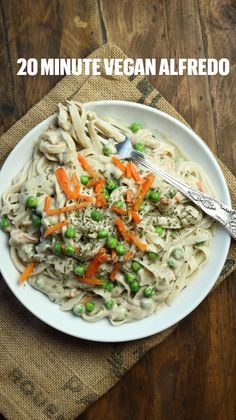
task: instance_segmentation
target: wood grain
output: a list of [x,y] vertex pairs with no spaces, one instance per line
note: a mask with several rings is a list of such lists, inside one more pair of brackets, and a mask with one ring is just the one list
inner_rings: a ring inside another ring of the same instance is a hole
[[2,134],[7,128],[13,124],[18,115],[15,103],[14,92],[14,88],[12,75],[12,71],[10,61],[10,52],[8,46],[7,31],[4,19],[3,14],[2,8],[0,8],[0,70],[1,68],[0,75],[0,134]]
[[[226,9],[219,6],[224,2],[190,1],[150,1],[144,9],[142,1],[117,1],[101,0],[100,7],[107,39],[117,43],[131,57],[177,58],[182,57],[228,57],[231,62],[231,74],[225,78],[220,76],[208,77],[181,76],[165,77],[156,76],[148,78],[175,107],[216,153],[235,171],[235,134],[234,123],[235,95],[230,95],[231,91],[235,93],[235,38],[233,2],[228,2]],[[213,295],[209,296],[193,314],[183,321],[175,333],[141,360],[137,364],[118,385],[81,416],[81,420],[90,420],[98,413],[105,419],[133,417],[139,419],[147,418],[151,420],[158,419],[234,419],[236,415],[236,407],[234,395],[236,365],[234,348],[235,342],[236,315],[235,310],[235,275],[232,275]],[[128,400],[129,410],[123,403]],[[227,10],[231,18],[225,16]]]
[[229,168],[236,175],[235,165],[236,157],[236,141],[235,137],[236,125],[235,113],[236,103],[236,44],[236,5],[235,1],[215,1],[207,2],[199,0],[199,7],[200,19],[202,27],[202,33],[204,48],[206,56],[213,57],[218,59],[225,57],[229,59],[231,64],[231,73],[227,78],[219,76],[209,78],[209,91],[211,102],[208,104],[211,105],[213,113],[216,141],[218,147],[219,157],[224,161],[226,161]]
[[[14,1],[2,0],[0,12],[0,131],[5,130],[20,116],[46,93],[57,81],[59,77],[16,77],[16,61],[18,57],[83,57],[107,40],[116,42],[130,57],[178,58],[183,57],[229,57],[231,64],[231,74],[226,77],[155,76],[148,78],[174,106],[235,174],[236,148],[235,131],[236,71],[236,48],[235,44],[236,13],[234,0],[152,0],[148,1],[138,0],[52,0],[28,0]],[[235,302],[236,296],[235,275],[232,275],[189,316],[180,325],[170,337],[142,358],[117,385],[80,416],[80,420],[101,419],[112,420],[129,418],[154,420],[159,419],[169,420],[180,419],[203,420],[207,419],[232,420],[236,418],[236,371],[235,348],[236,317]]]
[[65,1],[32,0],[19,2],[14,1],[2,0],[2,7],[8,43],[6,50],[9,48],[10,53],[8,59],[8,64],[12,70],[12,94],[15,98],[15,108],[17,111],[17,115],[21,116],[47,93],[59,80],[61,76],[39,76],[35,77],[17,76],[18,67],[17,60],[20,56],[27,59],[33,57],[37,59],[43,58],[72,57],[84,57],[96,48],[101,43],[100,28],[100,23],[97,3],[92,0],[82,1],[70,0],[69,2]]
[[[143,8],[143,2],[139,0],[131,2],[129,0],[112,2],[108,0],[101,0],[101,9],[108,39],[117,43],[130,57],[156,57],[159,63],[161,58],[198,57],[204,57],[204,49],[197,1],[176,1],[156,0],[147,2],[147,7]],[[200,136],[204,138],[214,152],[217,152],[215,139],[213,115],[210,103],[210,97],[208,85],[208,78],[203,76],[199,77],[195,76],[190,77],[186,76],[157,76],[149,76],[150,82],[154,84],[166,98],[182,115]]]

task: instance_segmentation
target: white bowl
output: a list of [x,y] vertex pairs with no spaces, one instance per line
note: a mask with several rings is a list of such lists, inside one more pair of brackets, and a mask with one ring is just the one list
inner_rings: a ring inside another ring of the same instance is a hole
[[[1,257],[0,268],[6,282],[19,301],[38,318],[56,329],[73,336],[89,340],[108,342],[118,342],[139,339],[159,332],[166,329],[182,319],[197,307],[207,295],[215,283],[224,265],[230,245],[230,238],[227,232],[222,227],[217,226],[209,261],[193,279],[192,283],[186,288],[181,293],[172,304],[161,309],[158,313],[141,320],[123,324],[119,326],[112,326],[106,319],[93,323],[89,323],[69,312],[61,311],[58,305],[51,302],[46,295],[37,291],[27,283],[21,287],[17,283],[19,275],[10,258],[8,243],[8,235],[0,232],[0,253]],[[114,118],[121,119],[129,125],[134,121],[139,121],[145,127],[152,129],[157,128],[181,148],[190,159],[199,163],[204,168],[212,182],[218,198],[227,205],[231,205],[229,193],[226,182],[220,168],[210,150],[200,138],[190,129],[174,118],[167,114],[147,106],[125,101],[100,101],[86,104],[87,109],[95,111],[99,116],[110,116]],[[46,130],[49,124],[55,120],[55,115],[43,121],[34,128],[18,143],[5,162],[0,173],[0,196],[10,184],[13,177],[17,175],[24,165],[31,157],[33,140]]]

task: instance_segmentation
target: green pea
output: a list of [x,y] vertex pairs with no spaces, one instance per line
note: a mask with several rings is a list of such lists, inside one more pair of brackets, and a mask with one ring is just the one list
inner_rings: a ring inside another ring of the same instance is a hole
[[32,213],[31,218],[33,222],[33,225],[37,228],[39,228],[41,226],[42,222],[41,217],[39,217],[36,213]]
[[145,150],[145,145],[142,143],[137,143],[134,145],[134,149],[140,152],[144,152]]
[[31,196],[27,198],[26,202],[26,206],[30,208],[36,208],[38,204],[38,200],[37,197],[33,196]]
[[78,303],[73,306],[73,311],[75,315],[80,316],[85,313],[85,305]]
[[82,276],[84,275],[86,270],[84,265],[80,264],[82,265],[79,265],[75,266],[74,271],[75,275]]
[[106,183],[106,187],[109,191],[113,191],[116,187],[117,189],[118,184],[117,183],[114,179],[109,179]]
[[184,258],[184,249],[181,247],[176,247],[173,251],[172,253],[175,259],[179,260]]
[[135,274],[131,272],[127,272],[125,275],[125,281],[129,284],[133,282],[135,279],[136,281],[136,276]]
[[108,234],[108,231],[105,229],[99,229],[98,234],[98,238],[103,239],[103,238],[107,238]]
[[123,208],[124,204],[121,200],[120,200],[113,202],[113,204],[114,206],[119,208]]
[[137,122],[133,122],[130,127],[133,133],[135,133],[140,129],[142,128],[141,124]]
[[139,262],[135,261],[132,261],[131,267],[134,272],[138,272],[142,267],[142,266]]
[[169,268],[171,269],[175,269],[176,267],[176,260],[173,258],[169,258],[167,262]]
[[97,277],[105,282],[111,281],[110,280],[110,279],[108,275],[101,275],[103,276],[99,276]]
[[126,250],[125,246],[122,244],[117,244],[116,248],[116,252],[118,256],[123,256],[125,254]]
[[110,292],[112,291],[114,287],[114,283],[110,281],[105,281],[102,287],[107,291]]
[[106,242],[107,247],[110,249],[115,249],[118,243],[118,241],[116,237],[112,236],[108,238]]
[[76,235],[76,231],[75,227],[71,226],[69,226],[66,231],[65,234],[66,237],[69,238],[74,238]]
[[151,197],[152,191],[153,190],[149,189],[146,194],[145,197],[147,199],[149,199]]
[[113,309],[114,305],[115,305],[115,301],[111,299],[109,301],[108,299],[105,303],[106,308],[109,310]]
[[146,205],[144,201],[143,201],[139,207],[139,211],[140,211],[144,210],[145,206]]
[[82,175],[80,178],[80,180],[83,185],[87,185],[89,181],[89,177],[86,175]]
[[93,210],[90,215],[92,219],[93,220],[97,222],[101,221],[102,219],[102,213],[98,210]]
[[92,312],[95,308],[96,305],[95,304],[93,301],[88,301],[85,306],[87,311],[88,312]]
[[160,197],[160,192],[156,191],[153,191],[151,194],[151,198],[152,202],[157,203],[159,201]]
[[74,247],[72,245],[68,244],[65,248],[65,251],[66,255],[70,256],[74,255],[75,251],[74,252]]
[[113,148],[111,144],[107,144],[103,146],[103,153],[105,156],[109,156],[114,153],[114,152]]
[[167,194],[168,194],[169,197],[172,198],[176,195],[177,191],[175,188],[171,187],[170,187]]
[[134,281],[130,284],[130,287],[131,291],[136,292],[138,292],[140,290],[140,286],[138,282],[136,280]]
[[157,226],[156,228],[155,226],[155,231],[159,236],[163,236],[165,232],[165,228],[161,227],[162,226]]
[[104,189],[103,192],[103,194],[106,200],[109,200],[110,196],[110,195],[107,189]]
[[62,251],[62,244],[58,242],[57,241],[54,245],[53,249],[56,254],[60,254]]
[[148,298],[152,297],[153,295],[153,289],[150,287],[146,287],[143,292],[145,297]]
[[37,228],[39,228],[42,224],[42,222],[41,218],[38,218],[34,220],[33,225]]
[[142,298],[140,303],[142,308],[146,310],[150,310],[152,307],[152,302],[151,300],[144,297],[143,300]]
[[3,217],[0,223],[0,226],[2,230],[3,230],[7,229],[10,225],[10,223],[7,217]]
[[150,260],[154,262],[158,258],[158,254],[153,252],[148,252],[148,257]]

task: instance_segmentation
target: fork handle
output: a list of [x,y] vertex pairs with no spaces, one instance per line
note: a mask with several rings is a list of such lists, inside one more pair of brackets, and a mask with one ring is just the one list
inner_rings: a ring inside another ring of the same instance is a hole
[[131,153],[131,159],[144,166],[154,173],[161,176],[166,181],[173,186],[195,204],[200,208],[207,214],[220,223],[225,227],[230,235],[236,240],[236,211],[229,207],[212,197],[202,192],[200,192],[190,187],[181,181],[177,179],[152,163],[141,153],[137,151],[133,150]]

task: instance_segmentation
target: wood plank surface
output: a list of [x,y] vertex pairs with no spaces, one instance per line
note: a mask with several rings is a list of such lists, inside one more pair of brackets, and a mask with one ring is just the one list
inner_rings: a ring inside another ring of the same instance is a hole
[[[162,0],[146,2],[145,8],[142,1],[117,1],[101,0],[101,12],[107,39],[117,43],[131,57],[177,58],[181,57],[194,58],[202,57],[229,58],[231,63],[231,73],[228,77],[182,76],[151,76],[149,79],[197,132],[229,167],[236,175],[235,164],[236,159],[235,118],[236,99],[235,44],[235,31],[236,13],[233,1],[170,1]],[[132,418],[153,420],[160,419],[236,419],[236,400],[233,395],[236,382],[235,338],[236,319],[235,302],[236,291],[234,274],[210,296],[188,317],[168,339],[143,358],[126,376],[118,385],[80,417],[84,420],[90,420],[99,412],[108,420],[115,418],[127,419],[127,412]],[[123,403],[128,400],[127,405]]]
[[[147,2],[147,7],[143,7],[143,1],[130,2],[126,1],[117,1],[112,3],[108,0],[101,0],[101,6],[107,38],[119,44],[124,51],[132,57],[156,57],[158,61],[162,58],[177,58],[182,57],[191,58],[205,57],[198,1],[174,1],[158,0]],[[149,76],[149,79],[181,114],[200,136],[206,140],[213,151],[216,152],[216,142],[214,128],[214,121],[210,98],[208,77],[202,76],[158,76]],[[117,29],[114,31],[114,24]]]
[[5,23],[3,15],[2,8],[0,8],[0,70],[1,68],[0,75],[0,134],[2,134],[7,128],[13,124],[18,117],[14,96],[14,88],[12,74],[10,59],[10,52],[8,47],[8,43],[6,30]]
[[225,57],[229,59],[231,64],[231,71],[230,75],[226,77],[218,76],[209,78],[209,90],[211,101],[209,105],[212,107],[216,140],[218,148],[218,154],[221,159],[226,162],[230,170],[235,174],[236,170],[235,164],[236,160],[236,140],[235,138],[236,124],[235,114],[236,102],[235,88],[236,84],[236,2],[229,0],[223,2],[219,0],[208,2],[203,0],[199,0],[199,12],[202,29],[202,35],[205,53],[206,57],[213,57],[218,59]]
[[[231,63],[231,73],[228,77],[216,76],[156,76],[149,77],[150,81],[182,115],[232,171],[235,175],[236,149],[235,131],[236,85],[236,6],[234,0],[113,0],[26,0],[16,1],[2,0],[0,11],[0,131],[4,131],[33,105],[58,81],[59,77],[16,77],[17,57],[84,57],[104,42],[114,41],[131,57],[154,57],[158,58],[201,57],[229,58]],[[236,311],[235,307],[236,295],[235,275],[232,275],[189,316],[181,324],[171,336],[141,359],[116,386],[80,416],[81,420],[99,419],[109,420],[134,418],[138,420],[209,419],[232,420],[236,419],[236,368],[235,349]]]
[[16,107],[19,116],[21,116],[38,101],[60,80],[61,76],[39,76],[35,77],[17,76],[18,67],[17,60],[20,56],[27,59],[33,57],[37,59],[44,58],[57,58],[84,57],[87,55],[101,44],[100,27],[100,23],[97,3],[92,0],[82,1],[73,0],[65,1],[32,0],[19,2],[15,1],[2,0],[2,13],[4,18],[7,42],[5,49],[10,51],[9,56],[9,65],[12,71],[13,86],[12,93],[15,97]]

